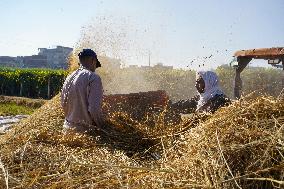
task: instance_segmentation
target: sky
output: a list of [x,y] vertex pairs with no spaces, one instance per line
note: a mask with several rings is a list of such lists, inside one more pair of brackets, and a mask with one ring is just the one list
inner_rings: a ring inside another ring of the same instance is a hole
[[153,65],[159,62],[179,68],[200,69],[198,68],[210,69],[230,62],[235,51],[243,49],[278,47],[284,46],[284,0],[164,0],[54,0],[42,1],[36,0],[0,0],[0,56],[22,56],[36,54],[41,47],[53,47],[58,45],[76,48],[82,37],[86,35],[95,40],[95,49],[101,54],[121,59],[122,63],[126,65],[148,65],[150,56],[150,63]]

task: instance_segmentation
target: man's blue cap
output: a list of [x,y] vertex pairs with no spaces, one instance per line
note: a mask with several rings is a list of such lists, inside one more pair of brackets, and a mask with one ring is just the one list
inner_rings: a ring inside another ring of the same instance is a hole
[[91,49],[84,49],[78,54],[79,58],[79,59],[83,57],[92,57],[96,59],[97,61],[97,66],[95,67],[101,67],[101,63],[99,61],[97,57],[97,54]]

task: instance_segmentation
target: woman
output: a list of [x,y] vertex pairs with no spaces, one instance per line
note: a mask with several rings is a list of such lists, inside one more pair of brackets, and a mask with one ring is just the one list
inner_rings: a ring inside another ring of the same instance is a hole
[[213,113],[221,107],[229,105],[231,102],[229,98],[222,91],[219,86],[219,81],[218,77],[215,72],[209,71],[201,71],[196,73],[196,84],[195,86],[199,94],[188,100],[183,100],[173,103],[169,102],[168,109],[165,115],[165,122],[172,123],[178,123],[182,120],[181,115],[186,117],[191,114],[195,112],[204,113]]
[[196,111],[199,112],[206,112],[213,113],[221,107],[226,106],[230,104],[230,100],[223,92],[220,88],[219,85],[219,81],[218,77],[215,72],[209,71],[199,71],[201,72],[197,72],[196,80],[196,84],[195,86],[199,94],[199,97],[197,103]]

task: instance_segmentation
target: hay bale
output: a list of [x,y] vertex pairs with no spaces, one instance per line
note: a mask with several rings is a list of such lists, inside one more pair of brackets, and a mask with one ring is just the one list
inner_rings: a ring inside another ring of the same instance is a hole
[[[36,188],[50,187],[57,188],[120,188],[124,187],[135,188],[229,188],[271,188],[275,186],[283,186],[284,142],[283,130],[284,118],[284,105],[283,101],[268,97],[262,97],[255,99],[247,99],[235,103],[218,111],[214,115],[204,116],[194,116],[180,125],[176,125],[169,128],[161,123],[157,123],[157,129],[147,128],[147,125],[132,122],[126,114],[123,119],[114,117],[112,122],[117,131],[121,129],[130,132],[128,127],[140,132],[149,139],[160,141],[158,146],[153,146],[154,151],[160,152],[162,157],[159,161],[146,161],[128,157],[124,150],[116,150],[100,142],[96,138],[85,135],[73,134],[66,136],[62,134],[61,129],[63,122],[63,113],[60,107],[58,95],[42,107],[31,116],[20,123],[14,129],[0,137],[0,187],[6,187],[7,182],[9,187]],[[121,139],[117,140],[118,136],[111,139],[119,141],[123,144],[129,140],[129,146],[138,139],[125,138],[122,134]],[[207,118],[207,121],[197,121]]]

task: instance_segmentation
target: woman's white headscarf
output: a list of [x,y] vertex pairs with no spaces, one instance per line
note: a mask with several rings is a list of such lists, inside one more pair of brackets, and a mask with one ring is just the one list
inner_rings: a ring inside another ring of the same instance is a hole
[[199,93],[200,95],[200,100],[198,101],[197,110],[198,110],[203,106],[212,98],[218,94],[220,95],[224,94],[222,90],[220,89],[219,85],[219,81],[218,77],[215,72],[209,71],[199,71],[196,76],[197,78],[200,77],[204,80],[205,84],[205,88],[204,93]]

